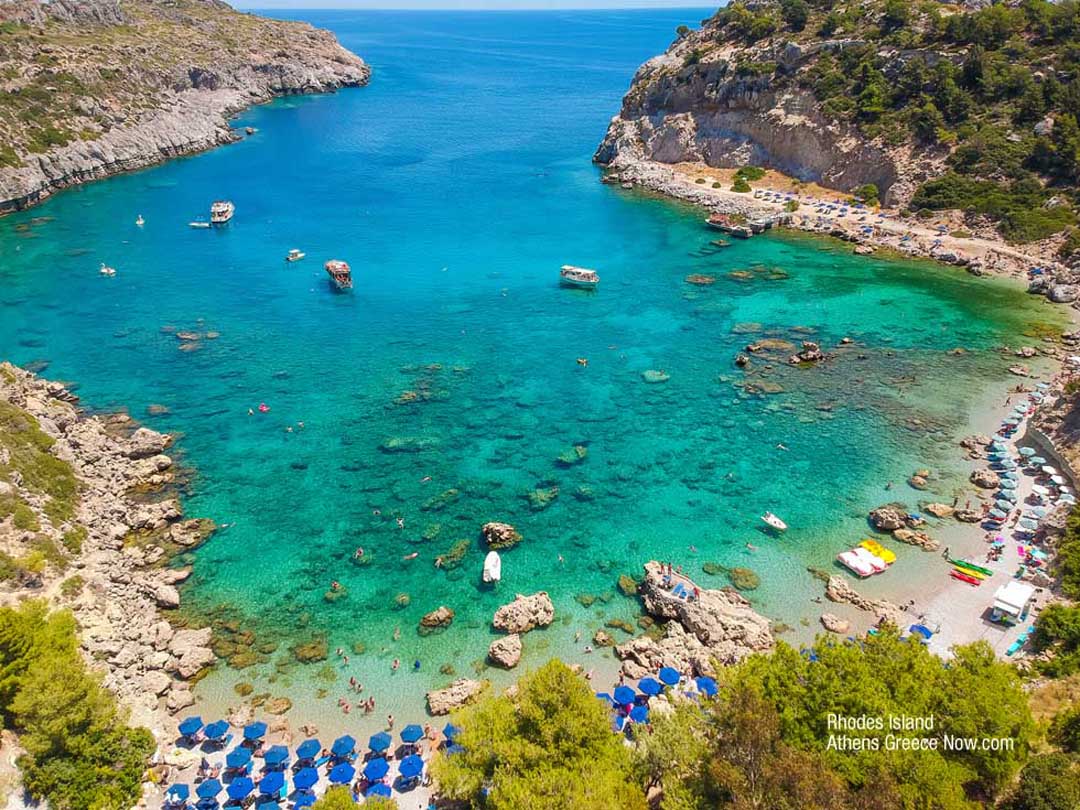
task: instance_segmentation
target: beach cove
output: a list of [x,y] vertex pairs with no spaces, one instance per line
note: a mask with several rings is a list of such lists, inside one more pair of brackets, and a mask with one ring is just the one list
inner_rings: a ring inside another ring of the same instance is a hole
[[[239,702],[235,684],[293,702],[290,719],[350,730],[381,726],[388,711],[407,722],[423,717],[423,693],[457,676],[515,677],[483,666],[494,610],[518,593],[549,592],[557,621],[525,638],[525,667],[557,654],[607,673],[616,666],[608,651],[583,652],[598,628],[623,641],[638,627],[638,605],[617,591],[619,575],[638,575],[648,559],[673,559],[710,588],[728,584],[724,574],[704,575],[702,563],[751,568],[762,581],[749,595],[760,613],[792,627],[788,640],[815,633],[820,584],[806,573],[864,535],[867,510],[893,498],[951,500],[968,475],[954,444],[1015,383],[1006,346],[1035,345],[1065,323],[1061,313],[1012,284],[930,264],[858,258],[843,244],[774,235],[717,249],[699,211],[601,185],[588,157],[633,68],[698,13],[682,12],[529,15],[311,14],[373,65],[374,79],[363,92],[290,100],[247,112],[238,123],[257,133],[227,149],[59,195],[41,208],[0,221],[6,254],[0,345],[4,357],[76,383],[86,406],[126,410],[155,429],[180,434],[172,454],[198,471],[185,498],[188,511],[226,526],[192,556],[181,611],[216,625],[223,662],[199,684],[200,710],[209,715]],[[524,539],[504,555],[502,584],[482,588],[480,526],[489,521],[511,522]],[[226,229],[207,233],[185,227],[218,196],[234,200],[238,216]],[[603,281],[594,294],[557,288],[557,267],[568,262],[598,269]],[[351,261],[358,285],[351,296],[330,293],[320,265],[333,256]],[[354,676],[378,702],[374,714],[344,716],[336,703]],[[804,339],[817,342],[837,356],[812,369],[785,361]],[[747,343],[767,341],[775,356],[750,375],[733,365]],[[447,630],[420,636],[419,619],[442,604],[456,612]],[[763,535],[758,516],[770,509],[792,526],[781,540]],[[905,476],[926,466],[935,472],[928,493],[906,491]],[[921,578],[915,549],[896,548],[908,560],[889,575]],[[289,267],[282,258],[294,246],[309,258]],[[433,565],[458,548],[460,567]],[[97,276],[100,261],[117,267],[114,279]]]

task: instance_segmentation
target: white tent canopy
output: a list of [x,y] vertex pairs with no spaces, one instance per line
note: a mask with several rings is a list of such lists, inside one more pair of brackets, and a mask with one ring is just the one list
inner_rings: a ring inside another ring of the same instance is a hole
[[1015,619],[1023,615],[1035,593],[1035,589],[1032,585],[1017,581],[1011,581],[998,588],[994,598],[993,609],[996,613],[1003,614]]

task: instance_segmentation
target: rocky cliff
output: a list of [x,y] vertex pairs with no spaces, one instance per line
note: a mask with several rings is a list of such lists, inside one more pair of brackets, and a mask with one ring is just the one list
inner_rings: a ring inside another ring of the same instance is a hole
[[138,168],[233,141],[240,136],[229,127],[228,118],[244,108],[282,95],[324,92],[367,83],[371,71],[362,60],[340,46],[332,34],[302,23],[266,19],[238,12],[217,0],[16,0],[0,7],[0,213],[34,205],[58,189]]
[[[681,26],[670,49],[641,66],[594,159],[620,170],[651,161],[663,163],[695,162],[723,169],[757,165],[846,192],[873,183],[882,202],[924,211],[961,210],[970,229],[993,224],[1010,243],[1060,238],[1076,221],[1076,188],[1080,173],[1080,136],[1076,116],[1080,90],[1075,54],[1080,31],[1074,20],[1074,2],[1052,3],[1045,0],[990,5],[977,0],[909,4],[899,0],[734,0],[693,30]],[[1067,254],[1080,251],[1080,237],[1062,249]]]

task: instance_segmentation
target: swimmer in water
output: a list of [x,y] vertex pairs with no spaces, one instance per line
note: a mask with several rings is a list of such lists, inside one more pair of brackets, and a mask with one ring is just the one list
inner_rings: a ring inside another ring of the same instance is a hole
[[395,520],[397,520],[397,524],[400,529],[404,528],[404,517],[400,517]]
[[419,556],[419,552],[413,552],[413,553],[403,556],[402,560],[407,561],[412,560]]
[[432,477],[429,475],[430,476],[426,476],[421,479],[421,483],[426,483],[431,481]]
[[363,547],[358,547],[354,553],[354,559],[358,559],[364,556],[364,551]]
[[790,448],[786,447],[783,443],[779,443],[775,446],[779,449],[785,451],[786,451]]
[[747,542],[746,544],[746,548],[751,551],[756,551],[757,549],[758,548],[751,543]]
[[248,414],[249,416],[254,415],[254,410],[251,408],[248,409]]
[[392,669],[393,671],[397,671],[400,667],[400,663],[399,659],[395,658],[392,663]]

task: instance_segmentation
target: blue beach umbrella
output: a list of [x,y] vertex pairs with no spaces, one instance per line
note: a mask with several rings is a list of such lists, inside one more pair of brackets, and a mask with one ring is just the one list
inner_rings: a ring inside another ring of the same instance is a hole
[[1016,489],[1018,485],[1016,481],[1012,481],[1007,479],[1001,481],[1000,484],[1001,488],[1006,489]]
[[645,723],[648,719],[648,708],[642,705],[638,705],[633,708],[630,713],[630,719],[636,723]]
[[461,728],[450,723],[443,727],[442,731],[447,740],[452,740],[461,733]]
[[233,749],[226,756],[226,766],[231,769],[241,768],[248,764],[252,758],[252,754],[250,749],[241,746]]
[[1000,477],[1007,480],[1018,480],[1018,475],[1015,471],[1011,471],[1004,472]]
[[1048,510],[1044,507],[1039,506],[1031,508],[1030,512],[1035,516],[1039,518],[1044,518],[1048,514]]
[[217,810],[219,803],[217,799],[213,797],[208,797],[204,798],[200,798],[195,805],[198,810]]
[[199,784],[196,788],[196,795],[201,798],[212,798],[216,796],[222,791],[223,787],[220,781],[216,779],[209,779]]
[[644,677],[638,683],[638,690],[642,693],[648,696],[654,696],[660,694],[663,688],[661,684],[658,681],[651,677]]
[[208,739],[215,740],[222,738],[227,734],[229,727],[228,721],[220,720],[207,724],[203,732]]
[[1030,531],[1034,531],[1038,529],[1038,522],[1028,518],[1024,518],[1019,521],[1019,526]]
[[272,800],[264,798],[264,799],[256,804],[256,810],[281,810],[276,800]]
[[999,440],[995,440],[990,444],[992,449],[999,452],[1003,452],[1007,450],[1008,446],[1003,442]]
[[1046,458],[1039,456],[1034,456],[1027,460],[1030,464],[1035,465],[1042,465],[1046,464]]
[[389,798],[393,795],[390,787],[382,783],[378,783],[371,786],[365,793],[365,797],[372,797],[372,796]]
[[418,755],[410,755],[402,760],[399,767],[400,776],[406,779],[412,779],[418,776],[422,773],[424,765],[423,760]]
[[259,786],[260,793],[267,794],[275,794],[280,792],[285,783],[284,774],[280,771],[273,771],[268,774],[260,781]]
[[614,689],[614,700],[616,704],[623,705],[630,704],[634,702],[637,696],[635,691],[631,688],[624,685],[620,685]]
[[297,757],[302,760],[313,759],[318,756],[322,748],[320,741],[316,739],[309,739],[304,741],[297,747],[296,752]]
[[700,692],[704,694],[707,697],[712,697],[716,696],[718,692],[718,688],[715,680],[710,677],[703,676],[696,679],[696,684]]
[[314,786],[318,781],[319,777],[318,771],[314,768],[310,767],[306,767],[297,772],[293,780],[294,786],[298,789],[307,790]]
[[384,778],[389,771],[389,764],[385,758],[380,757],[370,760],[365,766],[363,772],[364,777],[369,780],[378,780]]
[[599,692],[595,693],[595,697],[610,704],[613,703],[613,697],[608,693],[603,693]]
[[313,793],[305,793],[296,797],[293,806],[296,810],[313,805],[317,799]]
[[186,737],[194,736],[203,726],[203,722],[200,716],[190,716],[181,721],[178,727],[179,733]]
[[995,507],[1000,510],[1007,512],[1013,508],[1013,504],[1009,501],[1004,499],[1000,499],[995,502]]
[[276,745],[268,749],[264,755],[264,760],[267,766],[276,767],[281,765],[286,762],[289,756],[288,749],[283,745]]
[[355,739],[350,735],[345,735],[335,740],[331,749],[331,753],[336,757],[344,757],[354,752],[356,743]]
[[403,742],[412,744],[417,742],[423,737],[424,733],[422,727],[416,724],[409,724],[401,732],[400,736]]
[[190,787],[186,784],[173,784],[166,792],[166,799],[171,802],[184,802],[190,797]]
[[994,509],[989,512],[989,516],[998,520],[1004,520],[1008,514],[998,509]]
[[1007,490],[1003,490],[998,492],[996,496],[999,499],[1003,499],[1014,503],[1018,500],[1018,495],[1015,491]]
[[340,763],[331,770],[329,777],[330,782],[334,784],[346,784],[352,780],[355,774],[355,769],[350,763]]
[[250,741],[256,741],[260,739],[266,734],[267,728],[267,723],[260,721],[256,721],[244,727],[243,732],[243,739]]
[[244,776],[233,780],[228,786],[226,790],[228,796],[231,800],[238,801],[247,797],[254,789],[255,785],[251,778]]
[[680,682],[681,677],[678,671],[671,667],[662,667],[659,672],[659,678],[661,682],[667,685],[676,685]]
[[392,743],[392,739],[388,733],[380,732],[373,735],[369,738],[369,750],[377,752],[384,751],[389,748]]

